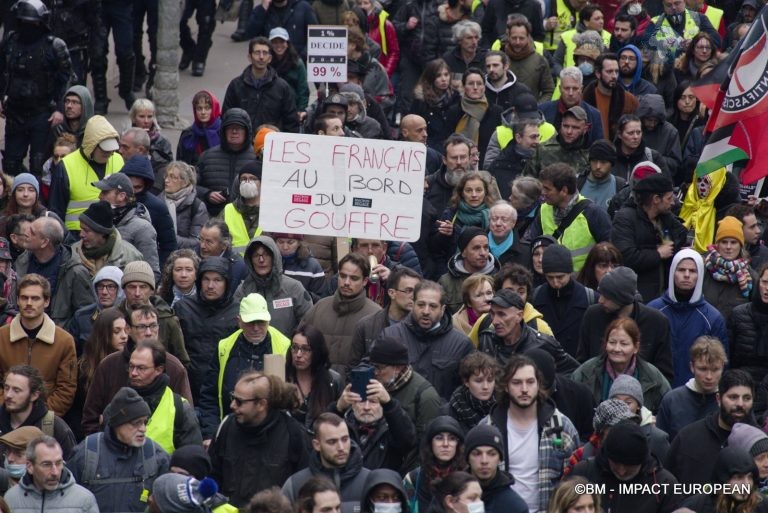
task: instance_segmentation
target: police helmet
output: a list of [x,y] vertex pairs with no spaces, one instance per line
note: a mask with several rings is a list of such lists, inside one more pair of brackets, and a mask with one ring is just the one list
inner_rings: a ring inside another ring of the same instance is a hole
[[41,0],[19,0],[11,7],[11,12],[19,21],[38,22],[44,25],[48,24],[50,13],[48,9]]

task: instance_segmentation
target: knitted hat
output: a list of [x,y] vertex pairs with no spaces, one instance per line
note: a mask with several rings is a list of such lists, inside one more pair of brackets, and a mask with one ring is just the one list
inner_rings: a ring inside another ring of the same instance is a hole
[[541,387],[548,390],[552,389],[556,378],[556,367],[552,355],[547,351],[537,347],[527,350],[524,354],[530,358],[534,363],[537,369],[541,372],[543,380]]
[[601,447],[602,452],[608,459],[620,464],[629,465],[640,465],[644,463],[648,456],[648,443],[645,434],[640,426],[635,423],[629,422],[621,422],[612,427]]
[[623,421],[637,419],[637,416],[632,412],[627,404],[620,400],[614,399],[609,399],[600,403],[595,410],[593,421],[594,432],[599,434],[607,427],[611,427]]
[[15,191],[17,187],[23,184],[27,184],[32,186],[35,190],[38,197],[40,192],[39,187],[39,183],[36,177],[29,173],[20,173],[14,177],[12,187],[12,191]]
[[104,411],[104,421],[111,427],[116,427],[130,422],[142,417],[149,417],[151,413],[149,406],[133,388],[127,387],[122,387],[115,395]]
[[465,439],[465,434],[463,429],[456,419],[447,415],[443,415],[436,417],[427,425],[424,442],[429,443],[437,435],[441,433],[446,432],[454,435],[460,439],[462,443]]
[[731,477],[737,474],[752,474],[756,484],[759,478],[756,466],[752,457],[746,449],[729,445],[721,449],[717,456],[712,474],[712,483],[724,483]]
[[570,251],[564,246],[560,244],[553,244],[546,248],[543,254],[542,261],[542,265],[543,273],[573,273],[573,260]]
[[509,308],[513,307],[522,310],[525,308],[525,303],[519,294],[510,289],[501,289],[495,293],[490,303],[505,308]]
[[715,243],[725,238],[733,238],[739,241],[742,246],[744,245],[743,224],[740,220],[732,216],[727,216],[718,222],[718,226],[715,237]]
[[263,150],[265,143],[265,139],[267,135],[277,131],[272,128],[266,127],[261,127],[257,132],[254,138],[253,145],[254,152],[258,155]]
[[653,175],[662,173],[661,169],[654,163],[650,161],[642,161],[635,165],[632,170],[631,175],[631,180],[636,182]]
[[617,157],[616,147],[607,139],[598,139],[590,146],[589,153],[589,160],[604,161],[610,162],[611,164],[615,164]]
[[662,194],[673,191],[674,187],[672,180],[662,174],[655,173],[636,182],[632,189],[636,193],[643,193]]
[[382,336],[375,340],[373,345],[369,353],[369,358],[372,363],[391,365],[409,365],[409,360],[408,349],[401,341],[393,337],[387,336]]
[[556,239],[549,235],[541,235],[533,240],[531,244],[531,255],[537,248],[542,247],[546,248],[553,244],[557,243]]
[[129,263],[125,266],[121,283],[123,289],[128,283],[135,282],[140,282],[148,284],[154,291],[155,287],[155,278],[151,266],[145,261],[134,261]]
[[464,250],[474,238],[481,235],[487,237],[488,235],[487,231],[483,230],[483,229],[476,226],[471,226],[464,229],[459,236],[457,244],[460,252]]
[[466,436],[464,446],[465,457],[468,459],[471,452],[474,448],[485,446],[495,448],[503,462],[505,452],[502,440],[502,435],[496,427],[488,424],[479,424],[469,430]]
[[606,274],[598,285],[598,292],[603,296],[620,306],[630,305],[634,302],[637,286],[637,275],[632,269],[623,266],[619,266]]
[[763,453],[768,452],[768,436],[765,432],[758,428],[744,423],[736,423],[732,426],[728,441],[728,446],[740,447],[748,451],[753,458]]
[[22,426],[9,432],[8,432],[0,436],[0,444],[18,450],[23,450],[27,448],[28,443],[36,438],[43,436],[44,434],[40,429],[34,426]]
[[262,177],[262,162],[258,160],[253,160],[248,163],[241,168],[238,172],[238,178],[247,173],[256,176],[260,181]]
[[109,235],[114,228],[113,221],[113,215],[112,208],[109,202],[105,201],[98,201],[91,204],[79,217],[79,221],[84,224],[97,233],[104,235]]
[[159,510],[165,513],[183,513],[205,511],[202,505],[203,499],[199,492],[199,487],[200,483],[197,479],[180,474],[172,473],[167,473],[160,476],[154,481],[152,489],[152,496]]
[[169,467],[178,467],[185,470],[191,475],[197,479],[201,479],[210,474],[212,468],[209,456],[205,450],[201,446],[192,444],[183,446],[175,450],[171,457]]
[[642,408],[644,405],[644,398],[641,383],[635,378],[625,374],[617,376],[614,380],[612,385],[609,390],[609,395],[608,397],[612,399],[618,395],[626,395],[632,397]]

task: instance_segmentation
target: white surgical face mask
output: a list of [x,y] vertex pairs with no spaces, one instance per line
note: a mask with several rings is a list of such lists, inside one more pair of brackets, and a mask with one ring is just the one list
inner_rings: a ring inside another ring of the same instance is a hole
[[374,508],[373,513],[402,513],[402,506],[400,502],[395,503],[374,503]]
[[484,501],[478,501],[476,502],[472,502],[467,504],[467,507],[468,513],[485,513]]
[[259,188],[259,184],[255,182],[242,182],[239,187],[241,197],[248,199],[252,199],[258,197],[260,192]]
[[630,3],[627,9],[628,14],[633,15],[631,16],[636,16],[640,14],[642,10],[642,8],[641,4],[637,3]]

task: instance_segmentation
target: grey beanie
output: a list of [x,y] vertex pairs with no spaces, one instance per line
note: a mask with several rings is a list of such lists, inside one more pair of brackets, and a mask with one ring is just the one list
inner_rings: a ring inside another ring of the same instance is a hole
[[552,244],[545,249],[542,258],[542,265],[543,273],[565,273],[569,274],[574,272],[572,255],[569,249],[560,244]]
[[637,416],[632,412],[627,404],[620,400],[616,399],[609,399],[600,403],[595,410],[593,418],[593,424],[594,432],[599,434],[607,427],[613,426],[623,421],[637,419]]
[[23,184],[27,184],[32,186],[35,190],[39,198],[40,191],[39,188],[39,183],[36,177],[29,173],[20,173],[14,177],[12,187],[12,191],[15,191],[17,187]]
[[728,438],[728,445],[742,448],[750,453],[753,458],[763,453],[768,452],[768,436],[765,432],[758,428],[744,423],[735,423]]
[[644,406],[644,398],[641,384],[638,380],[631,376],[624,374],[617,376],[610,388],[609,393],[609,398],[611,399],[618,395],[626,395],[631,397],[637,401],[641,408]]
[[199,487],[200,483],[197,479],[180,474],[172,473],[167,473],[160,476],[154,481],[152,489],[152,496],[158,507],[158,509],[164,513],[185,513],[203,511],[202,502],[204,500],[199,491]]
[[609,272],[603,277],[598,286],[598,292],[607,299],[621,306],[627,306],[634,302],[637,291],[637,274],[631,269],[624,266],[619,266]]
[[111,427],[116,427],[130,422],[142,417],[151,417],[151,412],[149,406],[133,388],[127,387],[122,387],[115,395],[104,411],[104,422]]

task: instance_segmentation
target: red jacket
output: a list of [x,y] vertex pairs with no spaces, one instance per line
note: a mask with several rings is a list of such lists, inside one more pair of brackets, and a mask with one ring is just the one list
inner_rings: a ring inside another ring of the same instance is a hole
[[[368,15],[369,33],[369,37],[381,46],[382,50],[381,54],[378,59],[385,69],[387,73],[388,77],[392,77],[398,66],[400,54],[399,44],[394,26],[381,12],[375,11]],[[382,21],[383,23],[385,41],[382,41],[381,26]]]

